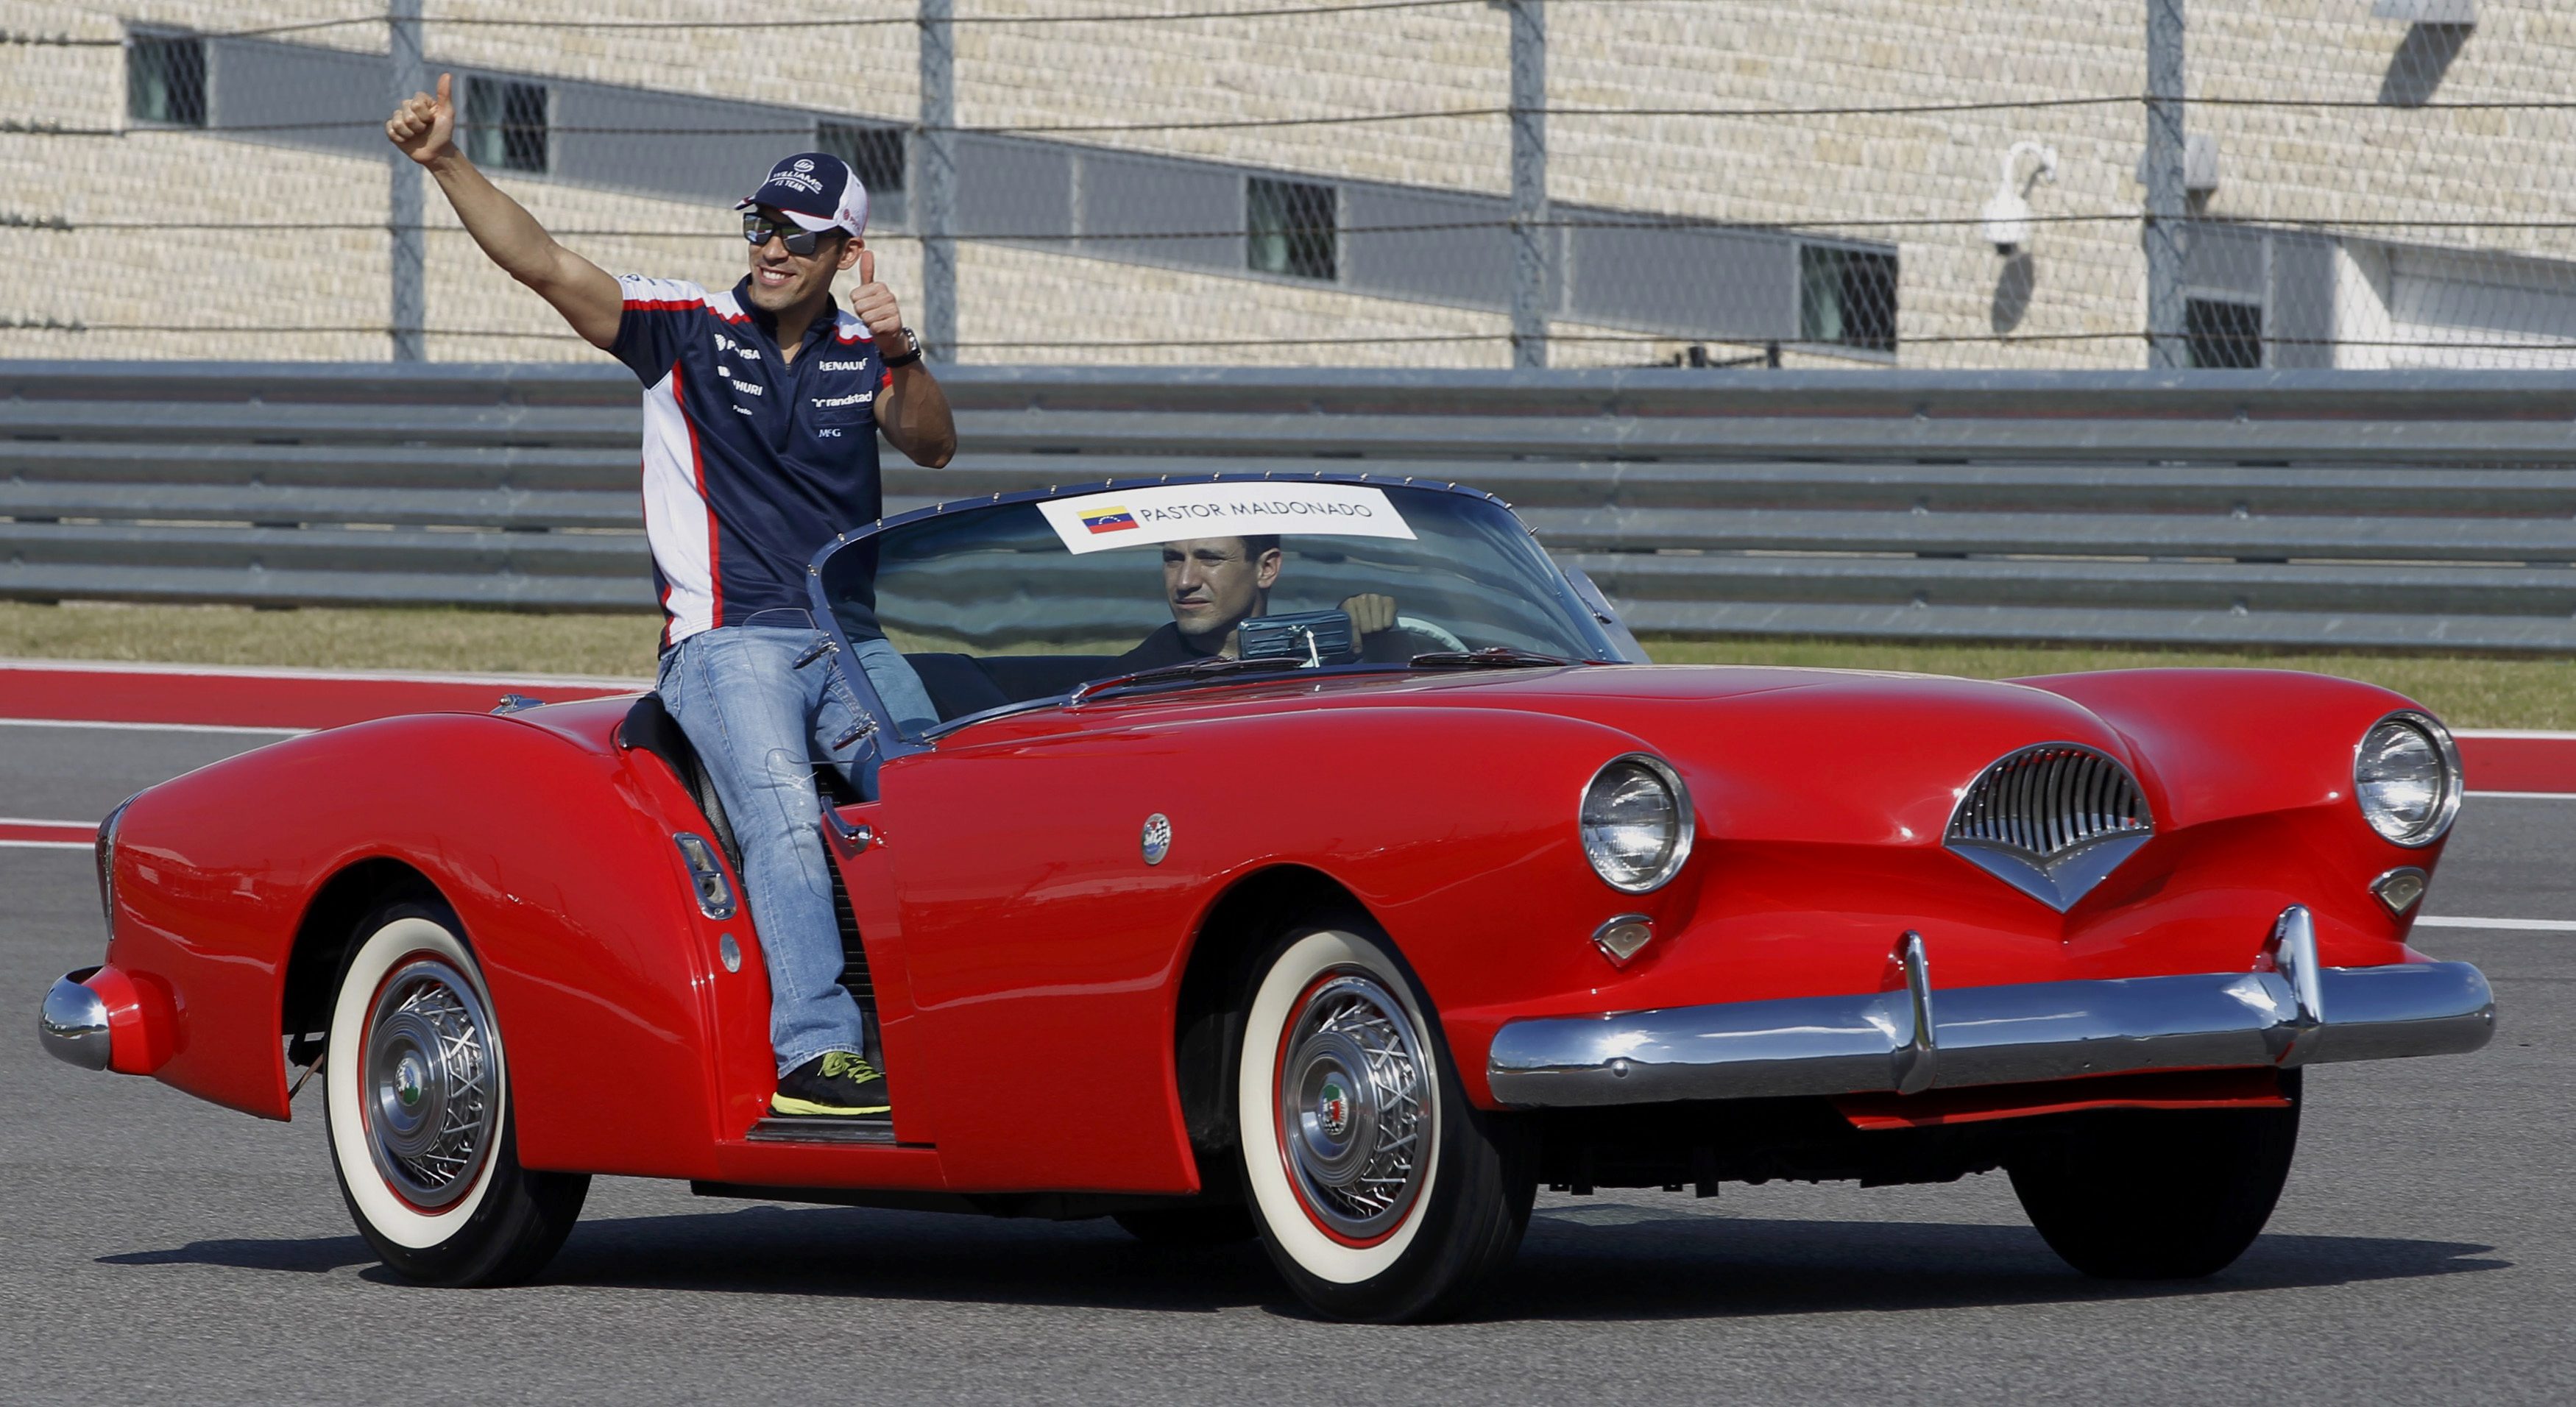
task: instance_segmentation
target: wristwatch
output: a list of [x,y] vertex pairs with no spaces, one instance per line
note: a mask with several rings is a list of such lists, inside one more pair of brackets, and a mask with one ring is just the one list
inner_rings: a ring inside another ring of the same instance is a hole
[[922,359],[924,348],[921,339],[911,327],[905,326],[900,329],[907,341],[908,347],[903,353],[883,356],[883,365],[889,369],[910,365]]

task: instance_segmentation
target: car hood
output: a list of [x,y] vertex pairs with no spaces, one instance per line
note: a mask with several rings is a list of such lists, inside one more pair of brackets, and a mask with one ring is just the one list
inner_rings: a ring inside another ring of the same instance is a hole
[[1586,718],[1632,735],[1684,773],[1706,828],[1739,839],[1937,845],[1960,795],[1988,765],[2016,749],[2049,741],[2081,743],[2118,758],[2154,790],[2130,744],[2106,722],[2067,698],[2023,685],[1932,676],[1814,669],[1644,666],[1562,671],[1504,682],[1476,692],[1482,702]]
[[1180,711],[1199,716],[1275,711],[1290,698],[1298,709],[1416,707],[1499,709],[1590,721],[1627,735],[1683,772],[1705,829],[1737,838],[1834,843],[1937,845],[1959,796],[1986,766],[2019,747],[2069,741],[2102,750],[2132,768],[2161,812],[2159,788],[2132,745],[2104,720],[2068,698],[2026,685],[1922,675],[1778,667],[1625,666],[1399,676],[1358,676],[1228,689],[1229,702],[1172,697],[1117,711],[1129,722]]

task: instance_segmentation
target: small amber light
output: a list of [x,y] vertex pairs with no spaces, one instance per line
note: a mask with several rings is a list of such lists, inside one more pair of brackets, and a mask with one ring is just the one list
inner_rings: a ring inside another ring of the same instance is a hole
[[1592,942],[1616,966],[1625,967],[1654,937],[1652,921],[1644,915],[1628,914],[1612,918],[1595,930]]
[[2376,878],[2369,887],[2392,914],[2401,916],[2417,903],[2427,889],[2428,877],[2422,869],[2410,866],[2392,870]]

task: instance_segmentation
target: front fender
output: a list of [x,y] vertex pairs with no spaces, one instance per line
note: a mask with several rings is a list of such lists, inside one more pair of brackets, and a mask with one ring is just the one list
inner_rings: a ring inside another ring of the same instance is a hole
[[2152,774],[2175,829],[2324,805],[2340,805],[2356,838],[2368,838],[2394,854],[2429,858],[2439,846],[2416,850],[2387,845],[2363,821],[2351,797],[2355,751],[2369,726],[2394,709],[2421,707],[2390,690],[2357,681],[2295,671],[2236,669],[2143,669],[2053,676],[2014,681],[2072,699],[2129,740],[2143,769]]

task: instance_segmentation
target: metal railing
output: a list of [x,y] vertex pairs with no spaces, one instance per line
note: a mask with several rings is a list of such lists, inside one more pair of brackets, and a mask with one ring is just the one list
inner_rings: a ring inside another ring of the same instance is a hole
[[[1214,371],[960,367],[943,374],[961,420],[959,461],[929,472],[886,452],[888,509],[1050,484],[1217,470],[1370,472],[1472,483],[1510,498],[1559,559],[1592,575],[1638,632],[2576,652],[2576,384],[2553,372],[1877,373]],[[546,610],[650,608],[637,486],[638,390],[620,367],[0,363],[0,596],[290,604],[459,604]]]

